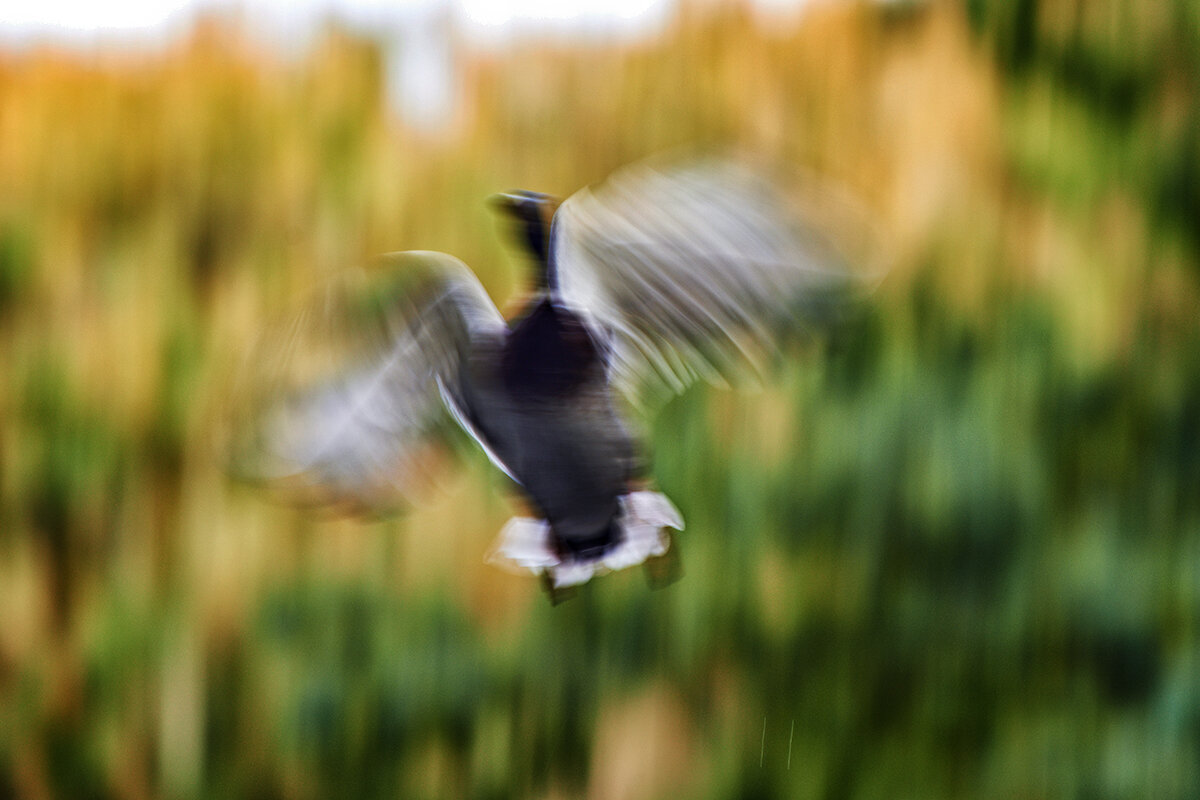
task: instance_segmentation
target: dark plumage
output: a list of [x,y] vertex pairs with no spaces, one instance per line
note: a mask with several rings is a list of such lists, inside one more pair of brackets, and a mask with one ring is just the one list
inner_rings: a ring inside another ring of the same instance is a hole
[[852,283],[840,260],[807,221],[790,212],[770,181],[738,166],[719,162],[664,169],[628,167],[595,192],[584,190],[558,206],[552,198],[529,191],[494,196],[534,263],[534,292],[518,317],[506,323],[467,266],[445,254],[412,251],[385,256],[379,269],[355,274],[308,309],[284,336],[269,340],[254,358],[253,378],[235,434],[235,461],[243,474],[299,490],[303,496],[379,509],[421,483],[424,447],[439,417],[448,412],[519,486],[541,518],[510,520],[494,553],[495,559],[545,574],[551,587],[585,582],[598,569],[620,569],[667,551],[666,527],[683,528],[679,514],[663,495],[635,488],[641,470],[636,446],[615,404],[618,392],[635,401],[647,388],[679,391],[698,377],[713,381],[760,370],[772,354],[778,331],[817,317],[817,309]]

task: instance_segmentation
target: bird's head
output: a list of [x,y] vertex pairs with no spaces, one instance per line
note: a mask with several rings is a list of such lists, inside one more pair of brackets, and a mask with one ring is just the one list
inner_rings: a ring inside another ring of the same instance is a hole
[[539,286],[544,287],[549,259],[550,224],[560,201],[551,195],[525,190],[516,190],[493,195],[488,199],[491,205],[514,223],[514,228],[519,241],[534,257],[538,266],[537,275]]
[[554,197],[544,193],[527,190],[513,190],[492,195],[489,200],[494,207],[523,220],[548,212],[552,214],[559,201]]

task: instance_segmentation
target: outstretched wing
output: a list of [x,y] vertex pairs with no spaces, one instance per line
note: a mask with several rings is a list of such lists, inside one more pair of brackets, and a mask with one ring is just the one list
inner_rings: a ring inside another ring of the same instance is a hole
[[441,253],[413,251],[385,255],[373,268],[347,272],[329,285],[286,325],[267,333],[251,353],[236,402],[230,453],[234,473],[284,490],[295,500],[318,503],[347,503],[370,509],[384,508],[414,495],[427,481],[432,435],[461,391],[465,362],[474,349],[502,342],[507,330],[504,320],[473,273],[459,260]]
[[820,320],[862,280],[848,267],[848,259],[833,243],[828,226],[823,227],[769,179],[734,163],[711,161],[664,169],[642,164],[620,170],[598,189],[585,189],[566,200],[555,216],[552,238],[555,291],[560,301],[579,313],[610,347],[612,369],[620,387],[633,397],[639,389],[664,388],[677,393],[699,378],[721,385],[734,376],[760,374],[773,355],[782,329]]

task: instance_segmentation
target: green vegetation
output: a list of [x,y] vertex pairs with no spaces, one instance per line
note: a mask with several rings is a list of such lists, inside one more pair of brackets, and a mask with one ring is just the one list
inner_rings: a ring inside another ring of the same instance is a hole
[[[381,46],[365,36],[334,28],[298,59],[266,52],[234,26],[211,21],[160,53],[87,55],[46,49],[0,54],[0,573],[0,797],[779,798],[1190,798],[1200,779],[1200,3],[964,1],[960,4],[835,5],[764,26],[736,5],[708,11],[688,3],[662,38],[637,44],[528,42],[504,55],[459,53],[463,92],[453,124],[437,135],[408,128],[386,107]],[[653,592],[637,571],[606,576],[555,608],[532,581],[486,567],[481,558],[512,507],[502,479],[470,448],[428,504],[386,521],[342,519],[281,507],[222,476],[216,455],[231,372],[263,321],[321,276],[390,249],[440,249],[464,258],[501,302],[521,287],[521,271],[482,200],[493,191],[520,186],[565,194],[629,161],[680,145],[746,149],[831,174],[861,194],[890,244],[893,272],[868,302],[827,337],[798,345],[771,384],[749,395],[697,389],[673,400],[650,424],[657,482],[685,513],[681,581]]]

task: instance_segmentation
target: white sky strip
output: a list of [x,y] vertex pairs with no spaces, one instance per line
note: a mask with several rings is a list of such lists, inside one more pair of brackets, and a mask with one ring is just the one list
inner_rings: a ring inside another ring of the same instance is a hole
[[46,0],[36,3],[8,3],[0,17],[0,28],[8,34],[77,31],[110,31],[158,33],[172,20],[189,18],[212,10],[237,12],[253,19],[282,23],[289,28],[314,26],[331,17],[358,23],[385,26],[432,13],[447,13],[469,25],[492,29],[544,23],[580,30],[592,27],[608,27],[617,22],[650,23],[664,15],[672,4],[669,0],[511,0],[502,3],[491,0],[242,0],[119,0],[99,4],[83,0]]
[[[115,0],[101,4],[84,0],[46,0],[34,3],[9,1],[0,13],[0,48],[29,46],[48,41],[87,48],[100,45],[129,49],[161,47],[187,31],[197,17],[214,12],[243,20],[247,31],[284,52],[301,51],[331,18],[369,33],[387,45],[387,94],[391,105],[409,124],[431,130],[444,127],[455,118],[459,93],[455,51],[462,41],[485,47],[500,47],[527,34],[560,38],[633,38],[650,36],[666,28],[680,0],[373,0]],[[777,15],[782,8],[800,9],[810,0],[750,0],[764,14]]]

